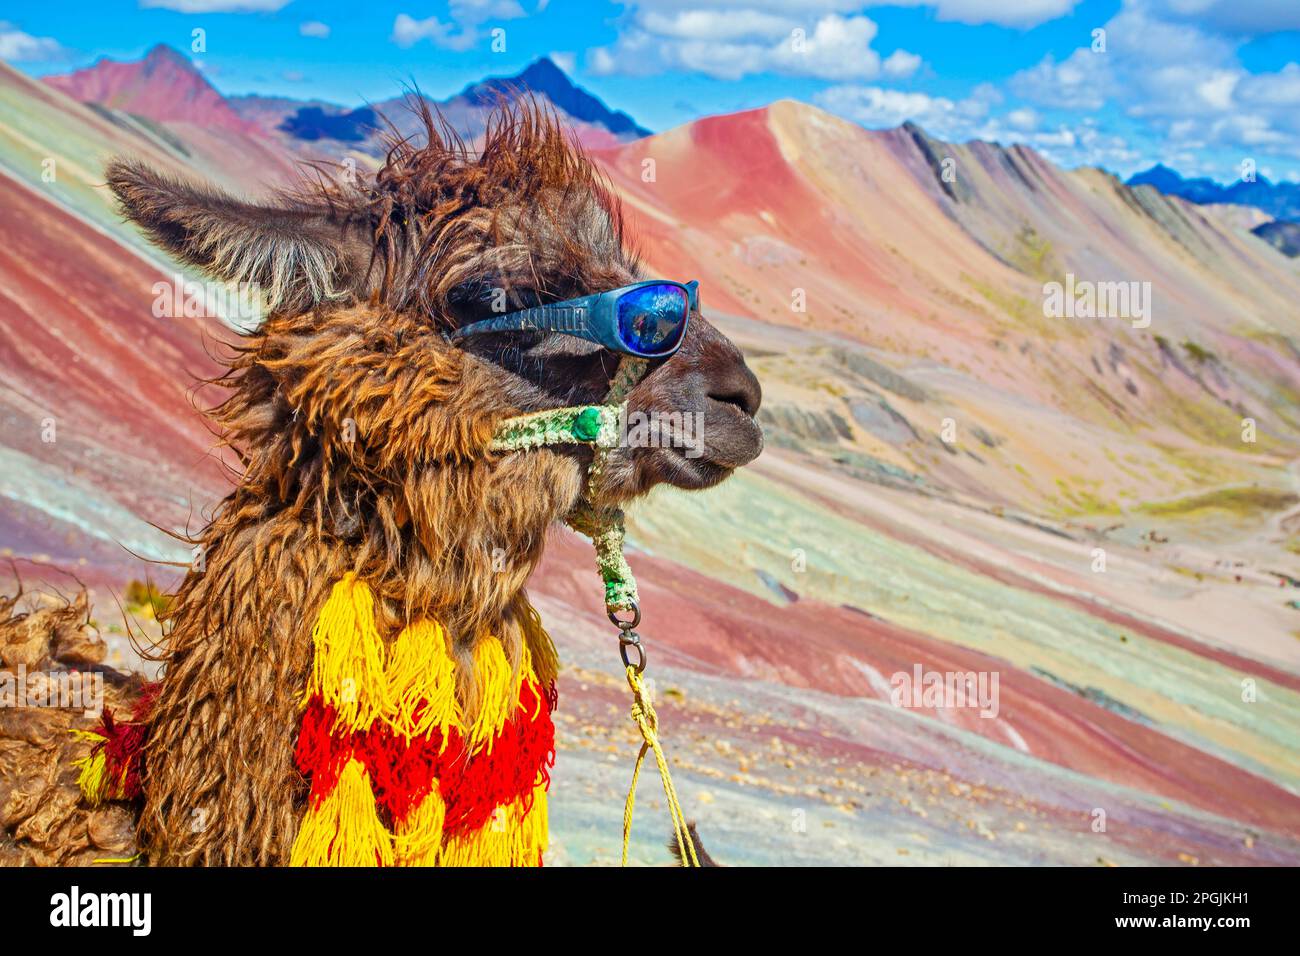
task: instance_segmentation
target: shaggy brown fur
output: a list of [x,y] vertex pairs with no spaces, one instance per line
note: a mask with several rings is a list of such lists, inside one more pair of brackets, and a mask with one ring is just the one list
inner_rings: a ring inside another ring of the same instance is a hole
[[[448,627],[460,666],[462,703],[472,712],[472,650],[484,634],[498,634],[516,664],[525,641],[544,683],[555,677],[555,654],[522,589],[541,555],[547,528],[570,512],[582,493],[588,449],[552,449],[501,457],[485,451],[498,422],[514,413],[601,400],[618,361],[610,353],[571,337],[541,334],[492,336],[462,349],[449,346],[443,331],[487,314],[501,294],[510,309],[623,285],[639,277],[635,259],[624,251],[622,217],[597,175],[549,115],[526,103],[495,116],[480,153],[472,154],[424,111],[428,145],[397,142],[374,182],[363,185],[325,178],[269,207],[257,207],[207,189],[170,181],[134,163],[111,163],[107,178],[125,213],[171,253],[226,280],[259,282],[273,307],[262,327],[235,349],[227,373],[214,382],[229,392],[211,416],[242,467],[233,490],[194,539],[202,564],[186,575],[165,616],[164,679],[149,722],[140,839],[155,864],[275,864],[288,860],[308,790],[292,759],[311,652],[309,630],[331,586],[349,570],[376,591],[381,633],[393,638],[404,623],[427,614]],[[637,408],[705,406],[714,423],[709,456],[691,462],[667,449],[618,449],[611,457],[611,500],[625,500],[663,479],[703,488],[757,455],[762,439],[753,421],[759,390],[735,348],[697,315],[679,353],[655,367],[629,399]]]
[[[693,821],[689,821],[687,825],[687,837],[690,841],[694,850],[695,858],[701,867],[716,867],[720,866],[705,850],[697,830],[697,824]],[[679,866],[687,867],[688,863],[684,860],[674,832],[667,841],[667,846]]]
[[[197,539],[205,570],[187,575],[168,613],[167,675],[152,716],[142,837],[163,862],[246,863],[287,859],[306,788],[291,759],[311,650],[306,634],[331,585],[350,569],[370,585],[380,600],[381,632],[393,637],[407,621],[430,615],[449,627],[463,675],[472,675],[472,649],[483,633],[498,633],[515,663],[525,632],[534,635],[533,655],[545,682],[554,677],[554,655],[530,621],[523,585],[542,551],[547,527],[572,508],[581,490],[581,470],[571,457],[543,453],[490,462],[483,451],[499,418],[512,413],[483,364],[421,332],[416,321],[371,307],[353,307],[272,320],[235,362],[228,380],[237,390],[214,414],[246,462],[242,481]],[[468,681],[461,696],[473,707]]]
[[[101,858],[128,858],[136,855],[134,815],[124,806],[112,805],[91,811],[80,800],[75,761],[90,754],[91,744],[70,734],[72,729],[90,730],[98,721],[79,712],[51,707],[16,708],[14,700],[0,699],[0,866],[41,865],[88,865]],[[29,695],[44,695],[43,687],[72,670],[103,675],[105,708],[119,714],[129,713],[141,681],[103,666],[106,649],[88,622],[88,602],[84,590],[70,601],[23,597],[21,583],[15,597],[0,597],[0,663],[14,677],[25,666]]]

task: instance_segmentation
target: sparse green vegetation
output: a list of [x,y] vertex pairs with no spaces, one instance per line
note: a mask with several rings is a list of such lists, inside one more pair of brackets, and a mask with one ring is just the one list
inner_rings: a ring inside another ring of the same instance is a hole
[[1055,483],[1064,500],[1052,499],[1060,505],[1061,514],[1070,516],[1087,515],[1099,515],[1112,516],[1121,514],[1121,510],[1114,504],[1099,497],[1093,491],[1081,486],[1090,485],[1095,489],[1100,489],[1100,483],[1077,478],[1063,478],[1057,477]]
[[147,584],[133,579],[127,585],[124,594],[124,598],[129,612],[136,613],[143,613],[151,617],[156,618],[168,609],[170,602],[170,596],[160,593],[152,582]]
[[1218,489],[1169,501],[1144,504],[1138,507],[1138,511],[1155,516],[1184,516],[1208,510],[1222,511],[1242,517],[1256,517],[1262,513],[1282,510],[1300,503],[1300,498],[1295,493],[1279,489],[1254,487],[1219,488]]
[[994,317],[1012,319],[1018,327],[1030,326],[1041,331],[1045,325],[1041,312],[1026,298],[1005,291],[979,279],[963,274],[962,279],[988,303],[995,309]]
[[1198,364],[1205,364],[1210,362],[1217,361],[1216,355],[1191,341],[1187,340],[1182,343],[1182,347],[1191,359]]
[[1042,237],[1030,225],[1024,225],[1016,235],[1014,246],[1008,258],[1012,265],[1021,271],[1033,277],[1046,280],[1057,272],[1053,263],[1053,249],[1050,241]]

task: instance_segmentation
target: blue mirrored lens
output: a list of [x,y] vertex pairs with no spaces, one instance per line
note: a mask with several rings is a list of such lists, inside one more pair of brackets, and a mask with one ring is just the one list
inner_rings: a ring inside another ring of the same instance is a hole
[[688,304],[685,291],[679,285],[657,284],[634,289],[620,297],[617,304],[617,315],[619,331],[624,343],[641,354],[654,355],[668,351],[676,346],[686,323]]

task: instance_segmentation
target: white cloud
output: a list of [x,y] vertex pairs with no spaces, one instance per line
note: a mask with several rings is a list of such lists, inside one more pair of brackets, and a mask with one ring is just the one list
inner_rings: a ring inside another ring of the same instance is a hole
[[746,39],[762,40],[788,33],[801,25],[801,20],[758,10],[735,10],[727,9],[701,10],[697,9],[662,13],[653,10],[645,12],[640,25],[648,32],[659,36],[687,40],[709,40],[730,41]]
[[1091,110],[1100,109],[1114,89],[1114,81],[1110,72],[1112,61],[1105,58],[1107,54],[1094,53],[1089,49],[1078,49],[1059,64],[1049,55],[1038,64],[1013,76],[1008,85],[1012,92],[1035,103],[1068,109]]
[[1300,107],[1300,64],[1291,62],[1275,73],[1255,74],[1243,77],[1238,87],[1239,100],[1246,104],[1267,107]]
[[871,6],[920,7],[934,10],[936,19],[971,24],[991,23],[1020,28],[1028,28],[1064,15],[1072,11],[1083,0],[631,0],[627,5],[641,12],[660,11],[668,13],[706,9],[723,11],[730,15],[745,13],[764,13],[805,20],[813,19],[829,13],[856,14]]
[[[1082,110],[1099,110],[1109,101],[1121,102],[1131,115],[1180,116],[1223,101],[1229,82],[1220,72],[1234,68],[1235,60],[1232,42],[1186,23],[1167,21],[1152,13],[1149,0],[1126,0],[1120,11],[1104,25],[1104,50],[1094,50],[1090,44],[1082,46],[1059,62],[1050,56],[1011,78],[1008,85],[1013,92],[1039,105]],[[1188,96],[1211,77],[1216,80],[1199,95]]]
[[936,138],[950,142],[964,142],[972,139],[1030,146],[1061,166],[1088,164],[1109,167],[1130,167],[1140,158],[1123,137],[1100,132],[1095,119],[1088,117],[1074,123],[1057,122],[1047,127],[1033,109],[1019,106],[999,115],[994,111],[1004,103],[1001,92],[987,83],[976,87],[966,98],[956,99],[881,87],[844,84],[828,88],[814,98],[824,108],[869,127],[892,128],[910,120]]
[[[1141,123],[1146,132],[1176,148],[1229,151],[1267,147],[1287,156],[1300,156],[1300,141],[1295,134],[1300,132],[1300,65],[1292,63],[1275,73],[1252,74],[1243,67],[1237,52],[1246,36],[1234,36],[1207,25],[1229,15],[1217,0],[1125,0],[1119,12],[1104,25],[1106,50],[1099,53],[1084,45],[1060,62],[1047,58],[1009,80],[1008,88],[1030,102],[1058,110],[1096,111],[1109,107]],[[1286,7],[1235,0],[1237,21],[1246,17],[1245,8],[1253,8],[1256,25],[1280,28],[1291,22],[1287,10],[1300,11],[1300,3],[1292,1]]]
[[300,24],[299,31],[302,36],[314,38],[324,39],[329,37],[332,29],[325,23],[318,21],[308,21]]
[[887,0],[890,6],[920,6],[932,8],[936,11],[936,18],[943,21],[954,21],[972,25],[986,23],[1019,28],[1029,28],[1069,14],[1082,0]]
[[1012,110],[1005,115],[1005,120],[1011,128],[1024,131],[1034,130],[1039,126],[1040,120],[1038,113],[1031,108],[1023,107]]
[[1215,71],[1207,78],[1196,84],[1194,88],[1198,96],[1212,109],[1227,110],[1232,108],[1234,91],[1240,79],[1240,73],[1224,70]]
[[576,69],[576,58],[574,52],[564,51],[553,51],[549,54],[549,58],[564,72],[572,76]]
[[64,51],[60,44],[51,37],[35,37],[22,31],[11,23],[0,21],[0,60],[12,62],[25,62],[53,60],[62,56]]
[[399,46],[407,48],[423,40],[429,40],[437,46],[455,51],[465,51],[478,43],[483,25],[489,21],[517,19],[527,14],[516,0],[451,0],[449,7],[451,22],[444,22],[434,15],[419,21],[404,12],[396,16],[390,40]]
[[768,72],[841,81],[873,79],[885,71],[896,76],[915,71],[921,59],[905,50],[895,51],[885,65],[871,45],[878,31],[876,23],[867,17],[826,13],[810,22],[764,10],[715,10],[667,11],[640,11],[633,26],[624,32],[612,47],[597,48],[589,53],[588,66],[596,74],[624,73],[651,74],[673,69],[694,70],[719,79],[736,80],[752,74]]
[[870,127],[894,127],[911,120],[937,136],[956,139],[968,136],[989,113],[989,99],[987,95],[977,95],[958,101],[921,92],[912,92],[873,86],[837,85],[820,92],[813,98],[823,108]]
[[439,46],[445,46],[454,29],[451,24],[443,23],[435,15],[423,20],[416,20],[407,14],[400,13],[396,16],[390,40],[400,47],[407,48],[422,40],[427,39]]
[[1184,18],[1217,30],[1248,35],[1256,35],[1287,31],[1300,30],[1300,4],[1292,0],[1156,0],[1152,6],[1157,12],[1171,19]]
[[898,78],[910,76],[921,66],[922,60],[919,56],[898,48],[883,61],[883,71],[887,76]]
[[171,10],[184,13],[217,13],[276,12],[288,4],[291,0],[140,0],[140,6],[147,8],[155,8]]

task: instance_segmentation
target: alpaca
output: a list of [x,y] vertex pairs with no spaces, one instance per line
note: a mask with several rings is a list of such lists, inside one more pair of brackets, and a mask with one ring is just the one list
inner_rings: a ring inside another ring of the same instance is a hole
[[[602,402],[623,363],[602,346],[560,332],[514,331],[453,340],[447,333],[500,313],[614,289],[646,278],[626,239],[620,207],[598,173],[548,113],[527,102],[498,106],[479,150],[471,151],[420,105],[428,144],[394,141],[384,166],[366,183],[322,174],[311,184],[259,206],[119,160],[106,173],[123,213],[161,248],[223,281],[258,283],[270,305],[265,323],[236,346],[218,385],[228,394],[209,414],[239,464],[234,487],[192,542],[202,563],[185,575],[165,614],[162,678],[136,713],[140,750],[113,763],[111,741],[81,744],[81,783],[93,800],[134,796],[136,847],[150,863],[167,865],[390,864],[539,864],[546,846],[545,793],[551,759],[556,653],[524,591],[550,527],[584,507],[615,509],[663,481],[684,489],[708,489],[759,454],[759,387],[738,349],[694,310],[678,351],[644,366],[625,396],[629,413],[700,415],[702,444],[688,455],[670,442],[623,444],[601,452],[599,483],[588,478],[596,449],[586,444],[552,444],[526,451],[492,450],[500,425],[522,414]],[[49,749],[9,747],[23,729],[0,727],[0,848],[22,851],[26,818],[5,809],[5,781],[19,778],[29,750],[54,781]],[[39,852],[57,862],[57,830],[85,834],[89,804],[64,800]]]

